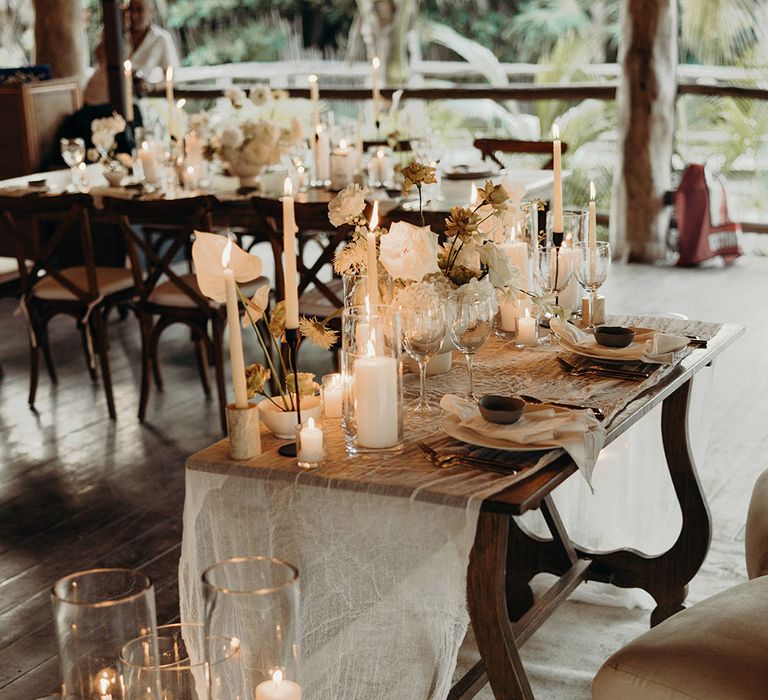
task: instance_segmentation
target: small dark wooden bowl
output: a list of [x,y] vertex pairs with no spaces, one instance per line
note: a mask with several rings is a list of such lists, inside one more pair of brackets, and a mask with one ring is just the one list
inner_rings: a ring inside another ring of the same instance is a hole
[[518,421],[522,416],[526,403],[522,400],[517,398],[495,395],[485,395],[479,399],[479,410],[484,419],[490,422],[501,424],[512,424]]
[[623,348],[629,346],[633,341],[635,336],[635,332],[629,328],[618,326],[598,326],[594,332],[594,336],[598,344],[608,347],[619,348]]

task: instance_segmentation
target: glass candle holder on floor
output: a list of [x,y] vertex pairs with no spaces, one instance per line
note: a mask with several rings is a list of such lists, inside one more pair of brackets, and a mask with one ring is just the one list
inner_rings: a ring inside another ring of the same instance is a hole
[[325,462],[327,455],[326,434],[324,421],[320,418],[316,421],[310,417],[307,422],[296,426],[296,445],[298,466],[305,469],[311,469],[319,467]]
[[370,451],[390,451],[402,449],[403,440],[403,401],[400,315],[390,307],[381,305],[373,307],[354,306],[344,310],[342,320],[343,427],[347,450],[351,454]]
[[97,569],[75,573],[58,580],[52,588],[52,603],[59,653],[61,676],[61,695],[65,700],[123,699],[118,679],[119,656],[122,646],[132,639],[142,636],[154,635],[156,630],[156,614],[153,584],[144,574],[127,569],[116,568],[112,569]]
[[296,568],[284,561],[267,557],[239,557],[217,563],[207,569],[202,576],[205,607],[205,635],[207,639],[223,636],[237,638],[240,642],[240,688],[245,699],[270,698],[261,691],[261,684],[277,684],[280,690],[291,691],[274,697],[296,700],[301,699],[299,644],[301,636],[299,625],[299,577]]
[[149,635],[137,638],[129,642],[122,648],[120,660],[120,683],[124,700],[231,700],[242,697],[240,667],[240,640],[228,637],[213,637],[206,639],[204,635],[204,624],[196,624],[174,624],[157,627],[157,637]]

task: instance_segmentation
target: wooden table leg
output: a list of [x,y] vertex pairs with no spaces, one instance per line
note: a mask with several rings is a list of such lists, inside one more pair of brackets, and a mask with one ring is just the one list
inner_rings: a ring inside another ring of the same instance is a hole
[[496,700],[511,700],[532,699],[533,695],[518,652],[507,609],[506,590],[506,572],[507,542],[510,525],[509,516],[485,512],[480,512],[475,542],[470,558],[467,582],[468,605],[475,637]]

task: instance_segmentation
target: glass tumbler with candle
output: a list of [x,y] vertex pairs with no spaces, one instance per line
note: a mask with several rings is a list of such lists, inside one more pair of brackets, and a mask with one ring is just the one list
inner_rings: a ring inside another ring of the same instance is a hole
[[319,467],[325,462],[327,454],[325,423],[322,417],[316,419],[310,417],[307,422],[296,425],[296,445],[298,466],[305,469],[311,469]]
[[156,634],[156,612],[153,586],[149,578],[140,572],[121,568],[109,568],[78,572],[61,578],[54,584],[51,592],[54,618],[59,650],[61,678],[61,696],[67,700],[122,700],[123,696],[118,681],[118,668],[121,648],[132,638]]
[[342,346],[343,406],[342,425],[345,436],[347,451],[352,454],[361,452],[401,450],[403,442],[403,397],[401,355],[401,329],[399,313],[387,305],[345,307],[342,318]]
[[606,280],[611,259],[611,255],[609,243],[600,241],[591,248],[588,242],[577,243],[574,247],[574,261],[573,265],[576,278],[581,285],[588,291],[589,311],[588,328],[593,330],[595,326],[593,322],[595,305],[598,290]]
[[241,681],[240,662],[240,641],[231,637],[217,637],[205,638],[203,623],[195,624],[172,624],[157,627],[157,637],[142,636],[128,642],[122,649],[120,659],[120,684],[124,700],[230,700],[243,697],[239,685]]
[[[301,700],[299,646],[301,637],[299,623],[299,578],[297,569],[286,562],[268,557],[238,557],[217,563],[207,569],[202,575],[205,610],[205,638],[212,639],[219,637],[234,637],[240,641],[239,687],[243,698],[258,700]],[[212,662],[211,649],[207,648],[207,659]]]
[[342,375],[339,373],[333,373],[322,376],[321,393],[324,414],[326,418],[334,419],[341,418],[342,412]]

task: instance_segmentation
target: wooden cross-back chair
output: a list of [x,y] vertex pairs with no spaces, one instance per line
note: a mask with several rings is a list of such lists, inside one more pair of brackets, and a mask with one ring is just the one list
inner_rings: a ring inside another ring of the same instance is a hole
[[[321,272],[332,264],[335,251],[352,236],[350,227],[342,226],[334,229],[328,219],[328,202],[295,202],[295,216],[297,228],[297,261],[299,309],[303,315],[324,318],[343,306],[342,280],[335,276],[329,281],[320,278]],[[282,219],[282,203],[277,200],[255,197],[251,201],[273,239],[273,247],[276,251],[276,292],[279,299],[285,298],[285,283],[281,261],[283,246]],[[306,262],[304,253],[308,241],[315,241],[321,248],[320,254],[313,262]]]
[[[145,420],[152,375],[159,390],[163,388],[158,352],[159,339],[164,330],[175,323],[185,324],[190,330],[195,349],[199,375],[206,396],[210,396],[211,391],[207,367],[210,360],[214,366],[222,431],[226,431],[226,392],[223,343],[226,320],[225,307],[202,295],[193,272],[178,272],[176,267],[190,268],[186,253],[191,247],[194,230],[210,230],[210,214],[216,200],[209,195],[175,200],[128,200],[105,197],[104,206],[116,218],[125,238],[135,278],[136,293],[133,304],[140,325],[142,348],[142,370],[139,421]],[[150,241],[141,233],[141,226],[152,228],[162,223],[163,235]],[[250,286],[268,283],[265,278],[260,278]]]
[[[538,141],[507,139],[480,138],[475,140],[473,144],[482,154],[484,158],[489,158],[503,168],[505,164],[498,158],[497,153],[518,154],[534,154],[549,155],[548,159],[542,167],[546,169],[553,169],[552,155],[553,143],[549,141]],[[568,151],[566,142],[561,142],[561,153]]]
[[0,228],[15,246],[19,277],[21,307],[27,317],[30,331],[30,381],[29,404],[34,407],[39,371],[39,354],[43,355],[50,378],[56,384],[57,376],[46,327],[53,317],[62,314],[74,317],[80,332],[92,379],[96,379],[95,354],[99,357],[104,388],[110,417],[116,418],[109,363],[106,318],[111,308],[128,300],[133,292],[133,275],[127,268],[95,266],[94,261],[89,213],[91,204],[88,195],[70,194],[53,197],[0,197]]

